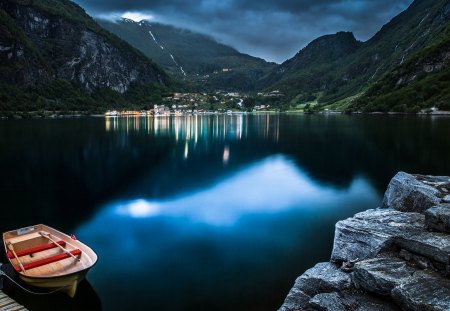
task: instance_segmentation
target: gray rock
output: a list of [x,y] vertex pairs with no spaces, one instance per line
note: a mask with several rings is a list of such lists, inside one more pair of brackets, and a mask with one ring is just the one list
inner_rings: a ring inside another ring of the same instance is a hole
[[402,172],[398,172],[392,179],[389,184],[382,203],[382,208],[391,208],[405,212],[423,212],[431,207],[439,204],[441,200],[439,197],[440,191],[435,188],[420,181],[415,176]]
[[331,260],[335,262],[347,261],[357,259],[361,260],[377,256],[381,252],[389,250],[394,246],[395,238],[402,235],[402,233],[413,232],[419,232],[423,230],[424,216],[417,213],[404,213],[390,209],[375,209],[356,214],[354,217],[341,221],[336,224],[335,236]]
[[375,257],[381,253],[391,251],[399,247],[406,250],[433,260],[445,265],[449,263],[450,255],[450,236],[445,234],[434,232],[429,232],[425,230],[425,216],[418,213],[405,213],[390,209],[379,209],[375,210],[370,210],[357,214],[353,217],[337,223],[331,260],[335,262],[347,261],[357,259],[362,260]]
[[411,252],[425,257],[437,262],[445,265],[450,263],[450,235],[437,232],[429,232],[424,229],[419,231],[402,232],[402,234],[395,238],[395,244],[404,249]]
[[313,299],[310,300],[310,303],[313,308],[317,310],[324,311],[343,311],[347,310],[340,297],[339,297],[338,293],[334,292],[330,293],[324,293],[316,295]]
[[427,228],[431,230],[442,232],[450,233],[450,206],[446,205],[440,205],[431,208],[425,211],[425,223]]
[[[400,258],[401,258],[414,265],[415,265],[421,269],[426,269],[431,268],[435,270],[437,270],[436,266],[435,268],[436,263],[425,257],[418,255],[416,255],[410,252],[403,249],[402,248],[399,254]],[[445,270],[445,265],[441,265],[441,270]]]
[[[339,270],[336,265],[324,262],[307,271],[297,279],[294,287],[280,310],[354,310],[359,311],[398,310],[398,306],[392,305],[391,298],[404,310],[450,310],[450,280],[441,276],[450,274],[450,235],[442,232],[429,232],[426,228],[449,233],[450,204],[440,203],[449,187],[449,178],[444,176],[414,176],[401,172],[393,178],[385,195],[383,206],[391,208],[369,210],[337,223],[331,260],[336,263],[357,261],[353,267],[352,282],[349,275]],[[398,255],[409,262],[394,257]],[[440,273],[431,273],[432,268]],[[427,209],[425,215],[421,213]]]
[[308,270],[297,280],[299,285],[300,283],[303,291],[311,296],[313,296],[318,293],[317,289],[322,290],[319,292],[328,292],[347,289],[351,287],[352,283],[350,275],[341,271],[338,267],[331,263],[320,263]]
[[340,271],[338,267],[330,263],[320,263],[308,270],[296,280],[295,284],[285,300],[279,311],[283,311],[307,308],[309,305],[309,300],[316,295],[320,293],[344,290],[351,288],[352,285],[350,275]]
[[409,279],[413,275],[416,270],[406,264],[406,262],[402,260],[394,258],[375,258],[356,263],[353,276],[356,283],[369,292],[381,295],[390,295],[393,288]]
[[450,195],[447,195],[441,200],[446,203],[450,203]]
[[308,307],[311,297],[307,295],[298,287],[294,286],[290,291],[283,304],[278,311],[283,311],[302,310]]
[[360,299],[360,302],[355,310],[358,311],[397,311],[401,309],[393,303],[372,297],[362,296],[364,297]]
[[393,302],[387,299],[383,299],[371,295],[366,293],[358,293],[356,294],[346,295],[345,300],[345,305],[347,306],[347,310],[364,311],[394,311],[401,310]]
[[416,274],[406,282],[399,285],[392,290],[392,295],[395,301],[400,305],[404,307],[404,309],[418,311],[427,310],[446,311],[450,310],[450,280],[424,272]]
[[324,293],[316,295],[310,302],[311,307],[317,310],[328,310],[332,311],[339,310],[372,311],[395,311],[400,309],[389,300],[379,298],[363,292],[345,291],[341,293],[332,292],[334,293]]

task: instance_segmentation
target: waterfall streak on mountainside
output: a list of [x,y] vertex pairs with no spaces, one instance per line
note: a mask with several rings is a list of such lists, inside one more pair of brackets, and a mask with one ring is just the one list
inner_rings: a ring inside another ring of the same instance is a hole
[[[177,67],[179,67],[180,70],[183,75],[186,76],[186,72],[183,70],[182,66],[179,65],[176,61],[173,55],[169,52],[168,52],[172,60]],[[160,50],[165,50],[163,46],[159,44],[155,37],[151,31],[149,31],[149,33],[153,39],[156,45],[157,45],[162,49]]]

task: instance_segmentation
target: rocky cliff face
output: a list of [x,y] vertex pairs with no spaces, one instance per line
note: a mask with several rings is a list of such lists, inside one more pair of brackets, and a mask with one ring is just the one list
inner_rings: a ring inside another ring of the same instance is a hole
[[400,172],[391,181],[386,192],[381,208],[363,212],[336,224],[335,240],[330,262],[317,265],[300,276],[279,311],[298,310],[440,310],[450,310],[450,177],[413,175]]
[[[2,31],[0,35],[0,67],[5,74],[0,77],[1,82],[30,85],[32,86],[54,80],[67,80],[80,85],[85,91],[90,92],[98,88],[108,88],[121,93],[126,92],[132,83],[140,85],[151,84],[165,85],[169,82],[167,76],[148,59],[117,38],[103,30],[80,8],[67,0],[57,1],[9,1],[1,0],[0,5],[0,16]],[[59,12],[50,6],[56,6],[65,5]],[[47,10],[45,5],[51,8]]]
[[100,25],[129,43],[159,64],[170,75],[176,79],[180,79],[191,85],[194,89],[209,90],[214,91],[218,89],[243,90],[247,91],[253,89],[256,81],[273,69],[276,65],[255,57],[240,53],[232,47],[219,43],[210,37],[187,30],[167,25],[145,21],[137,22],[127,19],[122,19],[114,22],[102,20],[97,20]]

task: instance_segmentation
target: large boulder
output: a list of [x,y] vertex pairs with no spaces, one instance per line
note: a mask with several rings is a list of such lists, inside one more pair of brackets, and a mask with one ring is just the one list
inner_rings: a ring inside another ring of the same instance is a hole
[[405,212],[418,212],[420,213],[440,203],[442,194],[438,189],[431,185],[431,182],[427,182],[428,184],[418,180],[415,176],[403,172],[399,172],[391,180],[385,193],[381,207],[386,208],[390,208]]
[[319,294],[313,297],[310,302],[311,305],[314,309],[322,311],[346,311],[347,309],[338,293],[334,292],[330,293],[325,293]]
[[[397,310],[399,305],[402,310],[450,310],[450,280],[442,276],[450,274],[450,206],[449,202],[450,178],[445,176],[434,176],[412,175],[400,172],[392,180],[385,195],[382,208],[374,209],[359,213],[352,217],[337,223],[331,261],[337,264],[344,262],[346,270],[353,269],[352,274],[347,274],[340,270],[337,265],[330,263],[322,263],[307,271],[297,279],[294,287],[280,310],[354,310],[358,311]],[[398,306],[392,304],[393,298]]]
[[426,227],[430,230],[442,232],[450,233],[450,205],[445,204],[433,207],[425,211],[425,221]]
[[408,280],[417,270],[411,267],[403,260],[395,258],[376,258],[362,261],[355,264],[353,277],[355,282],[360,286],[369,292],[381,295],[390,295],[393,288]]
[[382,299],[360,291],[351,290],[338,293],[336,292],[319,294],[313,297],[310,302],[311,307],[315,310],[332,311],[348,310],[361,311],[396,311],[400,309],[392,302],[386,299]]
[[420,311],[424,310],[431,311],[446,311],[450,310],[450,280],[436,275],[425,272],[418,272],[407,281],[397,286],[392,290],[392,295],[395,301],[405,309],[407,310]]
[[350,275],[343,272],[335,265],[331,263],[320,263],[308,270],[296,280],[295,284],[285,300],[279,311],[282,311],[302,309],[309,307],[309,300],[316,295],[320,293],[330,292],[343,290],[351,288],[352,285]]
[[404,232],[395,238],[395,245],[412,253],[417,254],[443,265],[448,265],[450,262],[450,235],[437,232],[427,232],[424,227],[422,230],[418,231]]
[[384,252],[389,252],[401,248],[413,253],[430,259],[441,264],[446,265],[450,262],[450,235],[434,232],[428,232],[425,228],[425,215],[417,213],[405,213],[390,209],[375,209],[356,214],[354,217],[341,221],[336,224],[336,228],[335,237],[331,259],[334,262],[340,262],[354,260],[358,259],[361,260],[373,258]]
[[331,261],[336,262],[348,261],[357,259],[361,260],[375,257],[383,251],[387,251],[394,247],[395,238],[400,236],[404,233],[413,232],[419,232],[423,230],[424,216],[417,213],[404,213],[390,209],[372,209],[357,214],[353,217],[339,222],[336,225],[335,236],[332,254]]

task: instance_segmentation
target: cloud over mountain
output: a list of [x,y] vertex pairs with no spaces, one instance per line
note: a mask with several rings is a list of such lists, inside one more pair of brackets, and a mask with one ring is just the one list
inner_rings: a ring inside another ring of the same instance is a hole
[[155,21],[175,25],[208,34],[220,41],[229,44],[243,52],[270,60],[280,62],[292,56],[313,39],[325,34],[334,33],[338,31],[352,31],[358,39],[365,40],[372,36],[379,28],[397,14],[406,8],[412,1],[408,0],[307,0],[303,1],[295,0],[257,0],[231,0],[227,1],[211,0],[136,0],[132,1],[124,0],[75,0],[93,16],[120,16],[126,12],[132,12],[152,16]]

